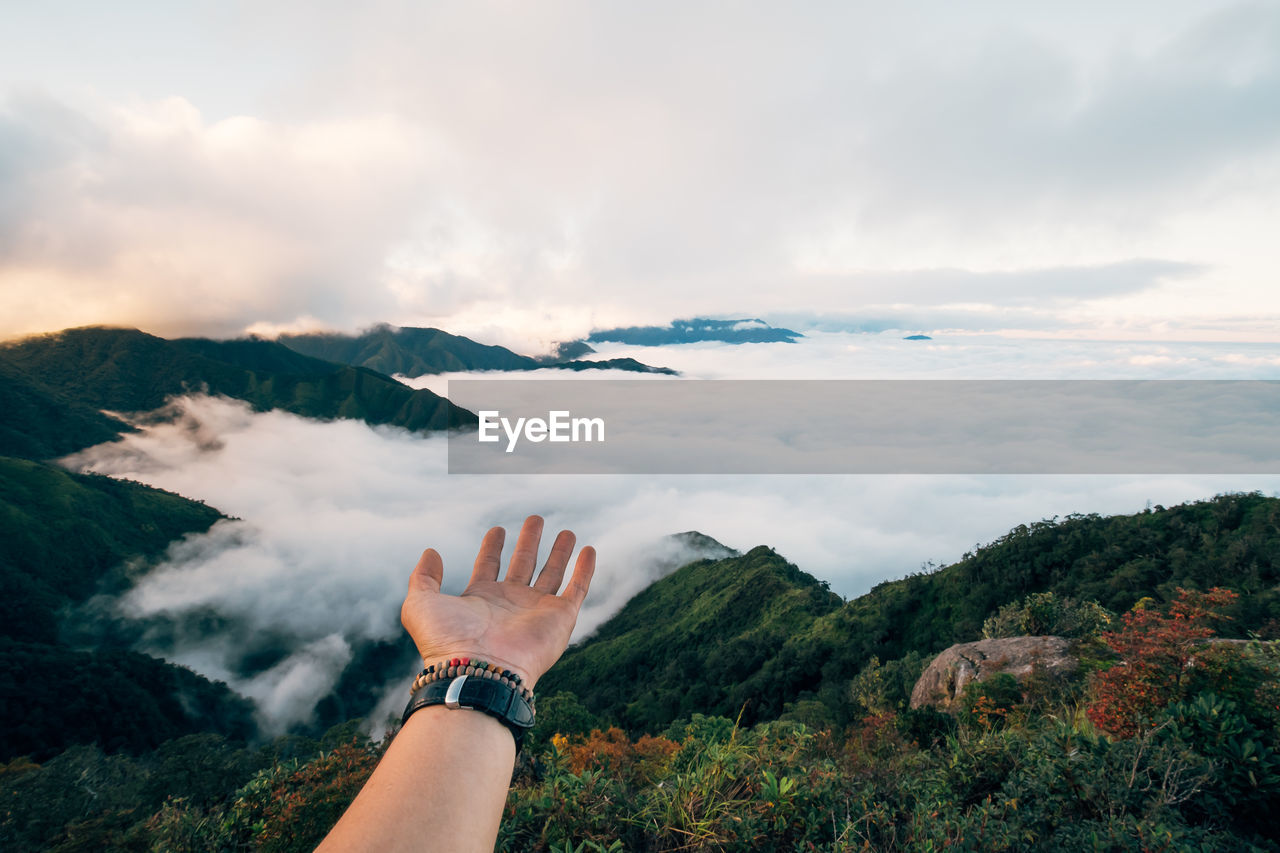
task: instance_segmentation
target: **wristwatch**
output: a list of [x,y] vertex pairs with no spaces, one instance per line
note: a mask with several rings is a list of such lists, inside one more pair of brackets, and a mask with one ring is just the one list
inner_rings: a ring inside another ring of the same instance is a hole
[[534,707],[521,695],[519,690],[495,680],[473,676],[461,675],[452,678],[439,679],[426,684],[413,694],[402,718],[402,724],[416,711],[422,708],[442,704],[451,709],[475,709],[494,717],[507,726],[514,736],[518,753],[521,746],[525,732],[533,726],[535,717]]

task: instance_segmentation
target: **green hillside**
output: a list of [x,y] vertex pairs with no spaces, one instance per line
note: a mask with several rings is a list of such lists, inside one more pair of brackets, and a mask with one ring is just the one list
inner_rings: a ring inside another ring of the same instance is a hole
[[[1228,585],[1242,592],[1230,630],[1275,636],[1280,500],[1239,494],[1128,516],[1078,516],[1024,526],[941,570],[886,583],[848,604],[767,548],[684,566],[646,588],[540,680],[539,720],[508,795],[497,850],[593,850],[1269,850],[1280,849],[1280,702],[1274,646],[1218,646],[1161,688],[1150,714],[1144,687],[1108,694],[1104,682],[1125,685],[1144,667],[1168,666],[1197,628],[1166,614],[1176,586]],[[0,708],[6,713],[0,746],[36,755],[0,767],[0,848],[17,850],[311,850],[367,779],[383,747],[359,736],[356,724],[336,727],[319,742],[290,735],[255,747],[214,734],[172,737],[195,728],[239,734],[244,718],[210,686],[141,656],[105,651],[73,661],[53,647],[0,640]],[[982,619],[998,607],[1043,589],[1124,608],[1145,594],[1158,599],[1141,610],[1156,633],[1125,626],[1091,664],[1092,676],[1063,693],[1050,682],[1027,684],[1025,692],[975,682],[955,716],[901,706],[902,676],[943,645],[976,638]],[[377,698],[356,679],[322,702],[321,721],[337,720]],[[397,643],[360,651],[358,667],[400,666]],[[881,653],[880,679],[855,695],[848,680]],[[1136,733],[1099,727],[1100,710],[1138,719]],[[96,682],[88,702],[70,679],[85,671],[113,686],[104,698]],[[658,736],[590,729],[611,719]],[[73,738],[94,741],[118,753],[78,745],[45,759]],[[175,716],[193,703],[206,711],[196,719]]]
[[205,531],[222,516],[217,510],[198,502],[139,484],[93,475],[74,474],[46,464],[0,456],[0,637],[47,642],[55,640],[54,614],[61,605],[82,600],[98,591],[98,586],[129,557],[151,558],[162,553],[170,542],[190,533]]
[[8,363],[0,360],[0,455],[37,459],[55,458],[95,444],[111,440],[132,427],[102,413],[95,407],[74,401],[60,392],[37,381]]
[[[160,407],[169,396],[191,391],[205,391],[246,401],[259,410],[280,409],[308,417],[360,419],[372,424],[391,424],[415,431],[451,428],[476,422],[474,416],[429,391],[414,390],[372,370],[331,363],[301,355],[277,343],[257,340],[219,341],[200,339],[167,340],[132,329],[88,327],[32,337],[0,345],[0,363],[38,385],[58,389],[65,399],[98,409],[128,412],[148,411]],[[70,428],[58,423],[60,433],[70,433]],[[37,432],[34,424],[25,435]]]
[[691,563],[647,587],[584,643],[571,648],[538,685],[546,696],[565,689],[573,692],[591,709],[637,729],[657,729],[677,718],[695,713],[737,715],[736,683],[775,655],[787,638],[811,625],[816,618],[841,608],[840,597],[766,547],[758,547],[743,555],[717,561],[703,560]]
[[89,651],[42,643],[19,643],[0,639],[0,762],[16,756],[29,756],[41,762],[75,744],[92,743],[109,752],[151,750],[171,739],[200,732],[216,732],[242,741],[256,734],[251,702],[232,692],[224,683],[211,681],[190,670],[136,652],[108,648]]
[[500,346],[484,345],[465,337],[450,334],[439,329],[410,327],[398,328],[382,325],[356,336],[334,333],[317,333],[280,336],[279,342],[299,353],[340,363],[363,366],[389,375],[398,374],[411,377],[445,372],[475,370],[528,370],[542,366],[535,360]]
[[243,737],[254,729],[248,702],[188,670],[135,653],[108,649],[93,651],[62,645],[59,622],[67,607],[107,588],[118,588],[131,580],[124,574],[133,560],[144,562],[161,555],[171,541],[206,530],[222,516],[212,507],[143,485],[99,476],[73,474],[39,462],[0,457],[0,761],[24,753],[46,758],[74,743],[97,742],[108,748],[147,749],[175,736],[211,729]]
[[[570,357],[548,359],[523,356],[501,346],[487,345],[437,329],[380,325],[356,336],[337,333],[316,333],[280,336],[279,342],[301,354],[329,361],[364,367],[386,374],[412,377],[449,372],[489,370],[518,371],[551,368],[575,370],[609,369],[673,375],[677,372],[667,368],[653,367],[629,358],[598,361],[574,360]],[[574,355],[584,354],[582,347],[559,350]]]
[[572,648],[544,679],[545,689],[574,691],[588,708],[634,730],[656,731],[693,710],[735,716],[741,708],[746,721],[776,719],[791,702],[818,699],[832,720],[848,722],[847,684],[874,656],[889,662],[913,653],[931,655],[951,645],[980,638],[983,620],[1003,605],[1040,590],[1098,602],[1119,613],[1144,596],[1171,601],[1178,586],[1201,589],[1222,585],[1242,593],[1231,632],[1280,635],[1280,500],[1253,494],[1235,495],[1127,516],[1083,515],[1025,525],[945,568],[878,585],[869,593],[844,604],[767,549],[758,548],[739,558],[693,564],[651,585],[584,642]]

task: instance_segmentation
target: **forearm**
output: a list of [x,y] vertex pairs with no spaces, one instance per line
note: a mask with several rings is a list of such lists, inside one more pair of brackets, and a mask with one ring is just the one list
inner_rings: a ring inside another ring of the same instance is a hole
[[413,713],[389,747],[367,784],[318,850],[327,853],[338,851],[492,851],[514,765],[515,751],[513,735],[500,721],[479,711],[432,706]]
[[[425,550],[409,579],[409,590],[401,610],[401,621],[414,639],[426,667],[415,682],[415,704],[426,705],[410,715],[363,789],[320,847],[320,851],[488,851],[494,847],[515,759],[515,742],[507,723],[522,730],[533,722],[532,689],[539,676],[553,664],[567,645],[595,569],[595,549],[583,547],[565,592],[558,594],[575,541],[572,532],[560,531],[542,570],[534,577],[543,520],[531,515],[524,523],[505,580],[497,581],[505,531],[498,526],[485,533],[468,585],[460,596],[442,594],[443,562],[434,548]],[[472,668],[473,660],[493,664],[493,669]]]

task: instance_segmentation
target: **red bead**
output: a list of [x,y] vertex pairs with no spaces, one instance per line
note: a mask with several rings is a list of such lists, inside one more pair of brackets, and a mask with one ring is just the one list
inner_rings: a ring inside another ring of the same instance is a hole
[[460,663],[460,659],[456,658],[450,659],[450,667],[457,667]]
[[470,657],[464,657],[460,659],[460,666],[468,666],[470,662]]

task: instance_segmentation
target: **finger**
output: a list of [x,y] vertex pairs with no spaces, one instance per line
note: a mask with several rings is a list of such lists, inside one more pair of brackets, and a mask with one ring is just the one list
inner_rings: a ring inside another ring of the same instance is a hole
[[557,536],[546,563],[534,583],[534,588],[545,593],[554,595],[559,589],[567,565],[576,541],[576,536],[570,531],[566,530],[560,532]]
[[527,585],[532,577],[536,564],[537,554],[544,522],[540,516],[532,515],[525,520],[517,541],[506,576],[506,581]]
[[596,553],[594,547],[586,546],[580,552],[570,581],[562,596],[574,604],[575,608],[580,609],[587,595],[594,572],[596,561]]
[[417,592],[440,592],[443,575],[443,562],[439,554],[433,549],[427,549],[422,555],[410,576],[409,585],[410,593]]
[[477,582],[490,581],[496,581],[500,567],[500,559],[505,540],[505,529],[501,527],[493,527],[484,536],[476,559],[468,586]]

